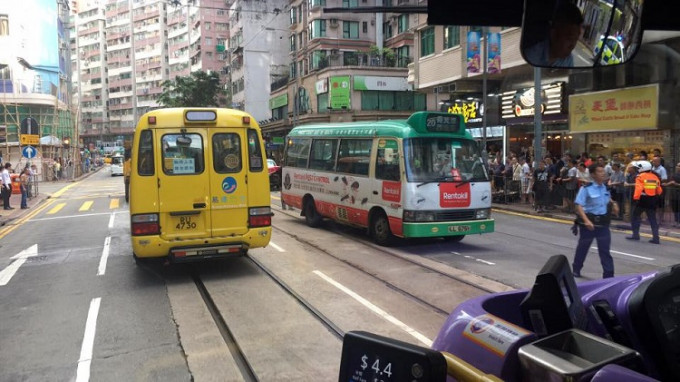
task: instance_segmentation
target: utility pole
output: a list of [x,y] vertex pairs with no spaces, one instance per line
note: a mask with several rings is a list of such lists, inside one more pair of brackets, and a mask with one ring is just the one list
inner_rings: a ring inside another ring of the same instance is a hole
[[542,103],[541,88],[541,67],[535,67],[534,70],[534,156],[535,168],[537,168],[542,156],[541,137],[542,139],[542,120],[541,107]]

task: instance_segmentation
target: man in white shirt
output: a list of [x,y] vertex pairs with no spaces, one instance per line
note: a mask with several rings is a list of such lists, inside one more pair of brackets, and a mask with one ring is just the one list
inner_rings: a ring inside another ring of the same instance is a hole
[[521,169],[521,179],[520,177],[522,188],[522,195],[521,195],[523,203],[532,202],[531,197],[531,193],[530,195],[531,189],[530,182],[532,177],[531,168],[527,162],[525,157],[520,157]]
[[666,169],[661,165],[661,158],[657,155],[652,161],[652,170],[659,178],[662,182],[667,180],[668,178]]
[[2,181],[2,194],[4,210],[9,210],[14,209],[10,205],[10,197],[12,193],[11,177],[9,172],[11,169],[11,163],[7,162],[5,164],[0,177]]

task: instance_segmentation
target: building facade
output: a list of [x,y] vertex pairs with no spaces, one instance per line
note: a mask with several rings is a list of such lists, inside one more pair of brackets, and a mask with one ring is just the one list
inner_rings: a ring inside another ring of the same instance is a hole
[[74,23],[74,37],[71,42],[73,67],[77,68],[74,80],[80,113],[82,142],[89,148],[107,151],[121,148],[124,140],[132,136],[137,121],[142,114],[160,106],[156,100],[163,90],[162,82],[197,71],[214,71],[219,73],[223,83],[227,84],[226,53],[226,42],[229,36],[227,12],[231,2],[222,0],[173,1],[158,0],[102,0],[81,3],[73,16]]
[[15,169],[21,169],[28,163],[33,163],[42,168],[41,163],[47,165],[59,157],[65,164],[70,160],[77,160],[77,151],[72,144],[76,132],[71,101],[69,46],[69,7],[65,0],[27,0],[20,6],[10,2],[0,3],[0,152],[4,161],[10,161]]

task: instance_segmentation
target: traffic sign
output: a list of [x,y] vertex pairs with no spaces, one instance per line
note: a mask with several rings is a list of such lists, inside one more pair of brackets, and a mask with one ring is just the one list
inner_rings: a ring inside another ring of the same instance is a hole
[[26,158],[30,159],[34,158],[37,154],[37,150],[34,147],[30,146],[26,146],[22,148],[22,156]]
[[37,122],[34,118],[29,117],[22,119],[20,126],[20,133],[23,134],[29,134],[27,135],[35,134],[39,133],[39,126]]
[[33,134],[21,134],[20,137],[20,141],[21,145],[39,145],[40,139],[39,140],[39,135]]

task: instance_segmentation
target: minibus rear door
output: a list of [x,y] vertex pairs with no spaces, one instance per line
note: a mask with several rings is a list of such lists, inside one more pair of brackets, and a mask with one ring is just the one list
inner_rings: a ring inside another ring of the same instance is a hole
[[244,128],[232,128],[220,127],[210,129],[211,163],[209,167],[210,175],[210,204],[212,224],[212,237],[219,237],[247,234],[248,228],[248,186],[247,181],[248,165],[245,159],[247,154],[246,134]]
[[210,181],[210,172],[206,165],[207,152],[206,148],[209,143],[206,139],[207,133],[205,128],[167,129],[156,135],[161,158],[158,168],[159,204],[161,235],[165,240],[182,240],[209,237],[212,231],[209,205]]

